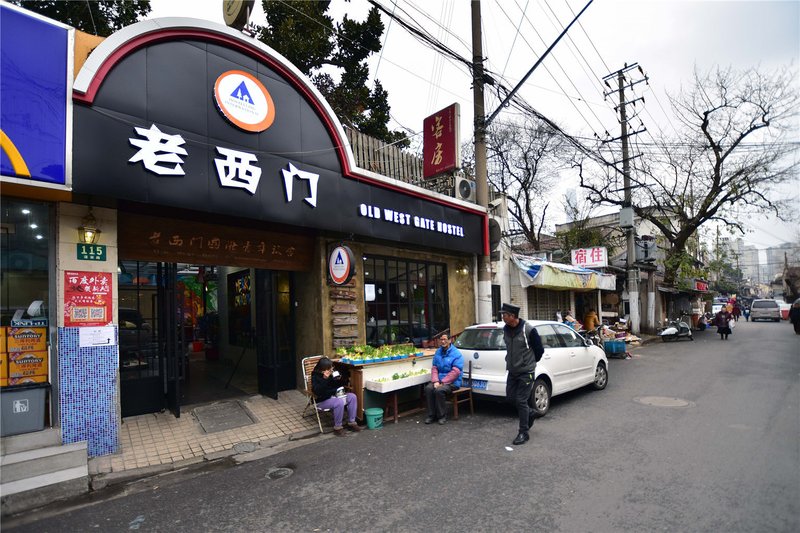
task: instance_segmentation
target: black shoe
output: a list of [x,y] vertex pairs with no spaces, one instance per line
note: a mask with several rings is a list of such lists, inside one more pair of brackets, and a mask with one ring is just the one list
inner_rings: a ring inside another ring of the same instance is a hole
[[529,439],[529,434],[526,432],[520,432],[517,436],[513,441],[512,444],[515,445],[521,445],[528,441]]
[[447,418],[445,417],[443,417],[438,420],[439,425],[443,425],[447,422]]
[[435,420],[436,419],[432,416],[428,416],[425,420],[424,423],[426,424],[430,424],[434,422]]

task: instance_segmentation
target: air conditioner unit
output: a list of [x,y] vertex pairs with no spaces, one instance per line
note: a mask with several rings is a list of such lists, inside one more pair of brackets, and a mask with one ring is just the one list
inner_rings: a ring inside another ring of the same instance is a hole
[[476,200],[476,181],[457,176],[455,180],[455,198],[466,201],[475,202]]

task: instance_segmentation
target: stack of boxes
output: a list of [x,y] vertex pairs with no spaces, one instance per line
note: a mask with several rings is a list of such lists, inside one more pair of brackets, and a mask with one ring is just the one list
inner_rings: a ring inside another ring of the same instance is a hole
[[0,342],[2,362],[2,373],[0,377],[0,386],[7,387],[37,383],[48,383],[48,375],[47,327],[3,327],[0,337]]

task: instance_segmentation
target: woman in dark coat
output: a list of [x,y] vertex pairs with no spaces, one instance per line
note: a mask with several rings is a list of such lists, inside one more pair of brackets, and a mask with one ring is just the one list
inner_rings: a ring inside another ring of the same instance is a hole
[[731,329],[729,325],[729,321],[732,320],[733,316],[727,309],[728,308],[723,307],[717,314],[715,317],[714,324],[717,328],[717,333],[720,334],[721,340],[723,339],[727,340],[728,335],[732,333]]

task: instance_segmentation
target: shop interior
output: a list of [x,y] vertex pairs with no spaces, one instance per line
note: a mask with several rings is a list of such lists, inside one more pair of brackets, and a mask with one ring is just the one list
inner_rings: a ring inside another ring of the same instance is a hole
[[[180,405],[188,406],[259,393],[256,348],[254,269],[231,266],[219,266],[131,261],[121,261],[118,267],[120,368],[123,417],[154,409],[141,395],[161,396],[157,388],[166,382],[168,358],[170,353],[166,343],[173,343],[180,381]],[[289,273],[277,276],[277,300],[275,309],[277,316],[290,317]],[[285,329],[283,337],[289,336],[289,319],[278,321],[278,327]],[[152,382],[151,387],[141,386],[148,380]],[[167,335],[168,327],[175,335]]]

